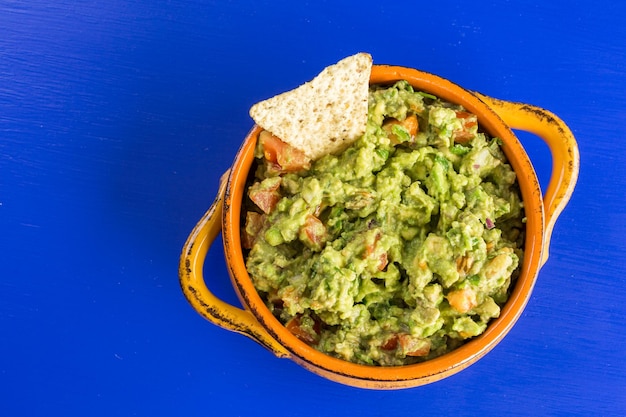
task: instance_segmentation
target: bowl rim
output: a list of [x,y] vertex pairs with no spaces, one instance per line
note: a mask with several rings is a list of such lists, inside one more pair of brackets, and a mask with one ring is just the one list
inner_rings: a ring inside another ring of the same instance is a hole
[[475,362],[495,347],[510,330],[522,314],[534,287],[539,269],[543,250],[545,215],[541,189],[533,166],[520,141],[495,111],[472,92],[442,77],[413,68],[387,65],[373,65],[369,84],[389,84],[402,79],[407,80],[415,89],[436,95],[444,100],[463,105],[469,111],[477,115],[479,124],[490,134],[502,139],[502,148],[517,176],[527,218],[524,256],[519,275],[499,317],[490,322],[485,332],[454,350],[436,358],[416,364],[396,366],[372,366],[353,363],[324,354],[298,339],[270,312],[254,287],[245,267],[240,235],[241,206],[245,185],[254,156],[254,147],[261,128],[255,125],[249,132],[235,158],[227,184],[222,222],[224,251],[231,280],[243,305],[267,331],[274,338],[292,354],[295,361],[307,368],[323,375],[379,383],[415,385],[434,381],[456,373]]

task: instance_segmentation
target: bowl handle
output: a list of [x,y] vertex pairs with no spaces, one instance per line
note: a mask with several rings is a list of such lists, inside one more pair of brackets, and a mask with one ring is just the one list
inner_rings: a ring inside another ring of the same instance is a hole
[[544,203],[546,218],[543,255],[541,261],[541,265],[545,264],[549,253],[549,246],[554,224],[568,202],[572,194],[578,178],[580,160],[577,143],[571,131],[563,121],[556,115],[542,108],[528,104],[505,101],[497,99],[477,93],[478,97],[494,110],[511,128],[523,130],[535,134],[545,141],[549,148],[553,159],[551,177],[544,198]]
[[203,274],[203,267],[206,255],[211,245],[221,230],[222,208],[229,170],[221,177],[218,194],[210,207],[192,231],[184,245],[179,265],[179,278],[181,287],[185,296],[194,309],[207,320],[223,328],[240,333],[251,338],[274,353],[277,357],[290,357],[288,351],[273,338],[261,325],[250,312],[231,305],[217,298],[207,287]]

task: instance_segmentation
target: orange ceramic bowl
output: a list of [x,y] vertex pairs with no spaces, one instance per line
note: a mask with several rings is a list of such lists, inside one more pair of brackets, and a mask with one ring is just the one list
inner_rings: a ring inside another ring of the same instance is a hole
[[[272,315],[255,289],[245,267],[240,235],[242,201],[246,192],[245,185],[254,158],[253,154],[260,128],[255,125],[243,141],[230,170],[223,176],[216,200],[193,230],[184,247],[180,262],[180,283],[186,297],[195,310],[211,322],[250,337],[273,352],[279,357],[290,358],[308,370],[337,382],[358,387],[376,389],[394,389],[412,387],[437,381],[464,369],[488,353],[508,332],[520,316],[531,295],[539,270],[548,258],[548,249],[551,232],[559,214],[569,200],[577,179],[579,162],[577,145],[573,136],[565,124],[553,114],[535,106],[498,100],[465,89],[441,77],[417,70],[398,66],[374,65],[370,80],[370,84],[389,84],[402,79],[407,80],[415,89],[433,94],[447,101],[459,104],[478,116],[479,123],[486,132],[502,140],[502,148],[517,175],[527,218],[526,229],[525,254],[519,276],[499,317],[491,322],[484,333],[451,352],[425,362],[411,365],[388,367],[361,365],[331,357],[312,348],[294,336]],[[244,309],[230,305],[216,298],[207,287],[203,273],[203,265],[208,248],[222,230],[225,255],[232,283]],[[545,196],[543,196],[534,168],[522,145],[511,129],[519,129],[535,133],[548,144],[553,160],[552,174]]]

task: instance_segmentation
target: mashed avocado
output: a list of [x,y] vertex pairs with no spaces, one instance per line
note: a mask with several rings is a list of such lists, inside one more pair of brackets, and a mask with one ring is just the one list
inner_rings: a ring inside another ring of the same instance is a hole
[[257,146],[257,157],[245,205],[242,238],[246,252],[246,265],[253,283],[277,318],[296,336],[326,354],[357,363],[386,366],[410,364],[442,355],[483,332],[491,319],[498,317],[521,262],[524,233],[524,211],[515,175],[500,147],[500,141],[481,132],[476,117],[460,107],[415,90],[404,80],[390,86],[371,86],[367,132],[350,147],[338,155],[327,155],[315,161],[303,161],[300,154],[267,133]]

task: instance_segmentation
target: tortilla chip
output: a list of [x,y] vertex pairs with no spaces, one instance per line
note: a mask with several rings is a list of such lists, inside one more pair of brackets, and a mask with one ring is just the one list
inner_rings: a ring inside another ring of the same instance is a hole
[[293,90],[281,94],[255,104],[250,110],[250,115],[257,125],[270,132],[292,146],[304,152],[306,156],[314,160],[324,155],[341,151],[347,147],[364,134],[367,122],[369,82],[373,58],[367,53],[358,53],[326,68],[312,80]]

